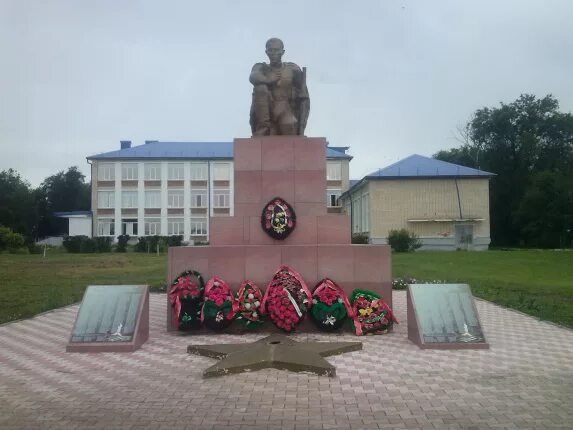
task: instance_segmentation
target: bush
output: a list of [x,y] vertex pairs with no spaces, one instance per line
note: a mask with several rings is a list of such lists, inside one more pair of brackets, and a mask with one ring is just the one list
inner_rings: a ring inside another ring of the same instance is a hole
[[63,247],[70,253],[84,253],[107,252],[111,252],[111,245],[112,237],[102,237],[90,238],[84,235],[79,235],[77,236],[65,236],[63,242]]
[[367,233],[355,233],[357,234],[353,234],[352,237],[351,243],[354,244],[368,244],[369,242],[369,237]]
[[25,239],[21,234],[13,232],[9,227],[0,226],[0,251],[7,250],[12,253],[18,252],[22,250],[25,246]]
[[96,252],[101,253],[107,252],[111,252],[112,248],[112,238],[110,237],[95,237],[94,240],[95,242]]
[[399,230],[390,230],[388,237],[388,242],[394,252],[408,252],[413,251],[421,247],[421,243],[417,235],[405,229],[401,229]]
[[[140,237],[135,247],[135,252],[140,252],[155,253],[159,248],[159,252],[163,252],[166,251],[167,247],[170,237],[166,236],[147,236],[145,237]],[[182,236],[173,236],[176,237],[180,237],[179,246],[182,240]],[[177,241],[177,239],[174,240]]]
[[122,235],[118,236],[118,242],[116,248],[116,252],[118,252],[125,253],[127,249],[127,245],[130,238],[130,236],[128,235]]
[[66,250],[67,252],[72,253],[80,253],[81,251],[81,245],[83,240],[88,238],[86,237],[88,236],[65,236],[63,240],[63,246]]
[[183,237],[182,235],[175,235],[173,236],[168,236],[167,239],[167,245],[170,247],[180,246],[182,245]]
[[81,241],[80,246],[80,253],[95,253],[97,249],[96,247],[96,243],[94,239],[83,236],[84,239]]
[[137,244],[135,246],[135,251],[138,252],[148,252],[146,237],[139,237],[138,240]]

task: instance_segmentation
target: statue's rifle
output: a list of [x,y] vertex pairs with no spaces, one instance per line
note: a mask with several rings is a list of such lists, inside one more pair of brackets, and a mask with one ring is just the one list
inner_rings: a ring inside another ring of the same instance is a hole
[[309,104],[308,95],[306,89],[306,67],[302,67],[302,75],[300,87],[299,94],[304,93],[304,97],[299,98],[299,114],[298,123],[299,127],[298,134],[302,136],[306,127],[306,124],[309,111]]

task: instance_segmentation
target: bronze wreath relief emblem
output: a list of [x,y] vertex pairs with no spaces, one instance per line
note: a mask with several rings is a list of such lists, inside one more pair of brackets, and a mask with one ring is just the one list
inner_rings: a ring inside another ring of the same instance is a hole
[[261,224],[264,231],[274,239],[281,240],[285,239],[294,229],[296,225],[296,217],[293,208],[283,199],[279,197],[275,197],[265,205],[261,218]]

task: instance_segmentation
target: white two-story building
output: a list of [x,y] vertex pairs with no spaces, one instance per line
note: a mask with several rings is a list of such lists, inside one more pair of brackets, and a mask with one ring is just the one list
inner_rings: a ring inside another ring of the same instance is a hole
[[[185,241],[209,241],[209,218],[217,216],[233,216],[234,197],[233,174],[233,142],[172,142],[148,141],[143,145],[131,147],[131,141],[121,141],[121,149],[86,157],[91,166],[92,207],[92,220],[93,236],[110,236],[116,238],[120,235],[127,234],[133,237],[160,235],[182,235]],[[326,147],[327,167],[327,186],[325,203],[331,211],[339,211],[339,196],[348,189],[350,155],[346,154],[347,147]]]

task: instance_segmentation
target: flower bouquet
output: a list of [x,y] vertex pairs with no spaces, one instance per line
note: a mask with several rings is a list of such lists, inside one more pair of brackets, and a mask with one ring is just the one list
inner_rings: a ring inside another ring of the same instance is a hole
[[332,331],[340,328],[348,316],[352,316],[352,309],[347,296],[343,290],[330,279],[326,278],[318,283],[312,294],[312,305],[310,313],[313,320],[319,329],[326,331]]
[[201,311],[203,303],[204,282],[202,277],[199,272],[192,270],[187,270],[178,275],[171,285],[168,293],[169,301],[173,309],[173,325],[182,330],[198,329],[201,324]]
[[279,268],[268,285],[263,298],[262,307],[262,311],[264,315],[268,315],[271,321],[278,327],[288,332],[292,331],[303,318],[311,305],[311,294],[306,284],[299,273],[286,265]]
[[355,330],[357,336],[368,334],[380,334],[385,333],[392,328],[393,324],[398,322],[394,316],[392,311],[389,306],[385,303],[379,295],[369,290],[355,289],[352,293],[350,299],[352,304],[352,308]]
[[206,284],[204,301],[201,313],[201,321],[208,327],[215,330],[222,330],[230,325],[234,316],[234,312],[233,308],[234,298],[228,285],[222,280],[216,277],[212,277]]
[[246,327],[251,329],[256,328],[263,324],[263,321],[261,311],[261,304],[263,299],[263,295],[260,289],[252,282],[247,280],[242,283],[236,296],[234,304],[235,318],[241,322]]

